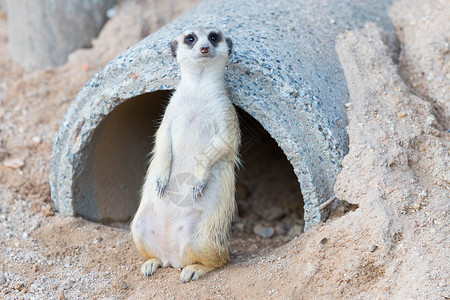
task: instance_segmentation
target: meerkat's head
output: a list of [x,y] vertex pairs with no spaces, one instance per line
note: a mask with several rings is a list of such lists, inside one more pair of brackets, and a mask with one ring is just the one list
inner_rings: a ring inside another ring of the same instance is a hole
[[198,27],[196,28],[188,29],[172,41],[171,46],[172,55],[175,57],[182,68],[199,66],[203,67],[208,66],[213,66],[223,69],[225,66],[232,49],[232,42],[230,38],[224,36],[224,34],[218,29],[211,27]]

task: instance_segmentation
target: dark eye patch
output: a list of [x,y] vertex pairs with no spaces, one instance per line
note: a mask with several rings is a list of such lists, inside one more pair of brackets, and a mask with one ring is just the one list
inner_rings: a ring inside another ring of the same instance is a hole
[[197,36],[193,33],[186,35],[184,39],[184,43],[192,48],[197,41],[198,40]]
[[211,42],[214,47],[216,47],[218,43],[222,40],[222,37],[220,33],[212,32],[210,32],[208,36],[208,40]]

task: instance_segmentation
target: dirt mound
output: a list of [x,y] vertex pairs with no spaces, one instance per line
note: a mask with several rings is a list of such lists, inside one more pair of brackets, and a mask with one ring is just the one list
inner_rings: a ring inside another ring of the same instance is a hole
[[434,0],[426,1],[413,0],[408,2],[408,6],[405,10],[406,1],[396,2],[391,9],[392,20],[397,32],[398,37],[403,46],[399,60],[399,71],[406,83],[411,89],[413,93],[428,101],[432,104],[432,111],[443,129],[450,130],[450,21],[450,2]]
[[340,199],[359,204],[352,226],[365,233],[376,249],[376,264],[382,271],[383,276],[367,295],[389,284],[389,290],[384,292],[385,298],[395,294],[405,299],[435,295],[436,291],[446,295],[442,288],[448,271],[448,248],[446,232],[448,228],[448,185],[450,180],[449,165],[449,134],[438,130],[435,118],[431,113],[431,104],[412,94],[397,72],[397,67],[386,54],[389,50],[382,42],[381,33],[373,26],[369,26],[363,32],[346,34],[338,44],[337,48],[345,73],[350,93],[351,103],[348,113],[349,121],[350,152],[345,158],[343,164],[344,169],[339,176],[335,188],[336,196]]

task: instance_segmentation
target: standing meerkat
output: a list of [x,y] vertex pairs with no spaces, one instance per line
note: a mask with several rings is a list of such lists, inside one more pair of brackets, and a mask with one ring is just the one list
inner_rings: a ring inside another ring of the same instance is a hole
[[167,107],[156,136],[152,157],[143,188],[141,203],[131,225],[131,231],[134,242],[140,253],[148,259],[140,269],[145,276],[152,275],[160,267],[183,268],[180,276],[183,283],[196,280],[210,271],[226,264],[229,260],[229,237],[231,221],[235,208],[235,165],[239,162],[238,149],[240,142],[240,134],[237,114],[227,93],[224,81],[224,70],[232,48],[231,40],[225,37],[221,31],[215,28],[197,28],[187,30],[171,42],[172,54],[177,60],[181,70],[181,80]]

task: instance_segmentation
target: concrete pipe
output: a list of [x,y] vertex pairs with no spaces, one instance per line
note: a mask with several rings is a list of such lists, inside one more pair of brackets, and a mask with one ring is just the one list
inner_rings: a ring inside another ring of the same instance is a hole
[[88,82],[76,98],[66,115],[54,146],[51,161],[51,182],[52,198],[56,208],[64,215],[79,215],[94,221],[126,221],[135,213],[139,200],[139,193],[148,163],[148,154],[152,146],[152,137],[164,104],[179,81],[179,75],[175,60],[171,56],[169,46],[170,40],[188,26],[209,25],[220,27],[234,42],[234,52],[226,71],[226,80],[233,103],[263,127],[283,151],[299,182],[304,203],[304,217],[307,229],[325,217],[327,212],[319,209],[319,205],[331,197],[336,177],[341,168],[341,162],[348,149],[348,140],[346,132],[346,111],[344,105],[349,99],[345,78],[334,48],[336,36],[343,31],[363,26],[367,22],[376,22],[388,32],[393,32],[386,10],[391,1],[333,1],[329,0],[267,1],[220,1],[206,0],[192,10],[143,40],[109,63]]

